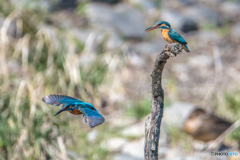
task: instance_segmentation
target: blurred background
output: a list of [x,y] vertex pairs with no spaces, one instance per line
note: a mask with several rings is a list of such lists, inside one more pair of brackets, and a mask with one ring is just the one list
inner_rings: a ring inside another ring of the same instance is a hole
[[[240,0],[87,0],[0,0],[0,131],[0,159],[18,159],[109,160],[143,160],[144,128],[145,119],[150,112],[151,98],[151,80],[150,76],[155,59],[167,43],[163,40],[160,30],[155,30],[148,33],[144,32],[145,28],[149,27],[162,20],[168,21],[174,29],[178,31],[188,43],[191,53],[183,52],[176,57],[172,57],[165,66],[162,83],[165,93],[165,111],[161,128],[161,134],[159,152],[159,159],[229,159],[238,157],[211,157],[209,152],[203,152],[211,140],[215,139],[233,123],[239,119],[240,91]],[[61,94],[71,96],[93,104],[106,119],[103,124],[92,129],[84,121],[82,117],[64,113],[54,117],[59,108],[45,104],[41,101],[42,97],[49,94]],[[228,132],[223,141],[225,147],[219,147],[229,151],[235,151],[239,153],[240,128],[232,132]]]

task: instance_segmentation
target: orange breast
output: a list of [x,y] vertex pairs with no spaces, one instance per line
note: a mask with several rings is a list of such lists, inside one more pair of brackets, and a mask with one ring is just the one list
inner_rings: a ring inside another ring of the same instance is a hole
[[72,114],[76,115],[83,114],[82,112],[76,109],[75,109],[71,111],[68,111]]
[[170,43],[174,43],[175,41],[170,38],[168,34],[168,29],[163,29],[162,31],[162,35],[165,40]]

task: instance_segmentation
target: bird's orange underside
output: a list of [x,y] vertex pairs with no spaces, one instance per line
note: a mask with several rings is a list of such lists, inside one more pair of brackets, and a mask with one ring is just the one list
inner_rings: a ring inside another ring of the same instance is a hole
[[75,109],[71,111],[68,111],[72,114],[76,115],[83,114],[82,112],[76,109]]
[[[163,29],[162,31],[162,35],[165,40],[170,43],[177,43],[182,44],[170,38],[168,34],[168,29]],[[182,45],[183,49],[188,52],[189,52],[187,48],[186,47]]]
[[176,43],[177,41],[171,39],[168,34],[169,30],[167,29],[163,29],[162,31],[162,35],[165,40],[170,43]]

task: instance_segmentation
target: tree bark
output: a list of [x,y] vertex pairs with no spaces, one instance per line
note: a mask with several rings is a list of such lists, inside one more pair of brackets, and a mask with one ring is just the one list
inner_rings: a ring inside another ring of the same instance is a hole
[[160,128],[163,115],[164,103],[164,91],[163,91],[161,82],[162,80],[162,75],[163,69],[165,64],[169,58],[181,53],[182,49],[182,45],[175,43],[165,46],[165,47],[162,52],[158,55],[151,75],[152,79],[152,97],[151,112],[150,116],[146,119],[145,126],[145,141],[144,152],[145,160],[157,160],[158,158],[158,146],[160,134]]

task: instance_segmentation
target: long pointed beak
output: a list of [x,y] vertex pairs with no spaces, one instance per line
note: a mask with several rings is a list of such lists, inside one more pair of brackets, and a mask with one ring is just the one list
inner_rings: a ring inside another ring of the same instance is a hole
[[53,116],[55,116],[62,112],[66,110],[66,108],[62,108]]
[[159,26],[155,25],[151,27],[150,27],[145,30],[145,32],[148,32],[158,28],[158,27]]

